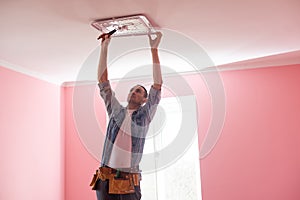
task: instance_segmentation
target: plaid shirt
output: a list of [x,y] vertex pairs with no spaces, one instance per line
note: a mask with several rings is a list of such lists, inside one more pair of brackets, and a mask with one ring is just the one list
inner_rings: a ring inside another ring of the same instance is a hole
[[[152,120],[157,109],[158,104],[161,98],[161,91],[155,89],[151,87],[146,104],[133,112],[132,116],[131,133],[132,142],[131,155],[131,167],[138,167],[142,157],[146,135],[151,121]],[[122,106],[116,98],[114,93],[111,88],[109,81],[107,82],[99,83],[98,85],[100,89],[100,94],[104,101],[109,118],[109,122],[108,124],[102,157],[101,166],[107,165],[109,161],[114,143],[122,123],[125,117],[126,111],[126,107]]]

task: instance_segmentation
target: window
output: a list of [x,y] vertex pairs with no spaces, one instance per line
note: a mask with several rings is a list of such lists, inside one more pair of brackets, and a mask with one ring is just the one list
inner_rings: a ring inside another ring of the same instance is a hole
[[[202,200],[201,189],[200,169],[199,162],[199,153],[197,131],[196,104],[194,96],[185,96],[177,98],[174,97],[162,99],[156,114],[151,124],[145,143],[144,156],[148,157],[152,154],[153,158],[150,163],[148,159],[146,164],[143,156],[142,163],[141,161],[142,175],[141,187],[142,193],[142,200]],[[182,125],[182,118],[188,115],[190,125],[195,126],[194,130],[195,130],[194,136],[187,147],[172,147],[172,143],[176,137]],[[184,150],[181,155],[178,155],[176,159],[169,163],[164,163],[164,160],[158,159],[161,150],[171,146],[171,148],[183,148]],[[149,170],[149,165],[153,166],[153,170]],[[182,109],[183,104],[189,106]],[[144,171],[145,167],[147,170]]]

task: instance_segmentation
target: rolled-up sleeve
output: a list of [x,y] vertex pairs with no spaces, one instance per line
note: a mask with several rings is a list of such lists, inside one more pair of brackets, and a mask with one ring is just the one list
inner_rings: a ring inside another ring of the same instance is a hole
[[153,87],[151,87],[149,93],[147,102],[143,107],[143,109],[146,113],[148,117],[149,123],[152,120],[157,109],[157,107],[161,99],[161,90],[158,90]]
[[108,81],[106,82],[98,83],[98,84],[100,91],[100,95],[104,101],[108,115],[111,117],[111,115],[115,112],[120,109],[121,106],[118,100],[116,99],[115,94],[111,88],[110,82]]

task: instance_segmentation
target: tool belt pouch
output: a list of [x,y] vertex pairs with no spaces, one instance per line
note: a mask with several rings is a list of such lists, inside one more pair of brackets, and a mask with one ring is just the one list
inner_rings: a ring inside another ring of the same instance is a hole
[[99,179],[99,172],[97,169],[95,174],[94,174],[92,179],[90,185],[92,189],[92,190],[96,190],[96,184]]
[[117,177],[115,173],[112,173],[110,169],[104,167],[100,167],[93,176],[92,180],[90,184],[92,190],[96,190],[97,181],[100,180],[104,181],[108,179],[109,185],[109,189],[108,193],[111,194],[125,194],[134,193],[135,191],[134,185],[135,186],[139,186],[141,178],[141,176],[139,173],[123,174],[119,177]]
[[120,178],[117,178],[113,176],[109,178],[109,194],[128,194],[133,193],[135,192],[134,183],[132,177],[133,176],[128,176]]

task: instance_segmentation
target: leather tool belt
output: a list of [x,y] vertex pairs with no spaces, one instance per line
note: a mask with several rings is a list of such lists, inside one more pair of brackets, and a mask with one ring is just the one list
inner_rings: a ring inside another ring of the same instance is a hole
[[111,194],[125,194],[134,193],[135,191],[134,185],[135,186],[139,186],[141,178],[141,174],[139,173],[132,173],[120,171],[112,168],[106,167],[99,167],[101,168],[97,169],[90,184],[93,190],[96,190],[96,184],[98,180],[102,180],[103,181],[108,180],[109,185],[109,189],[108,193]]

